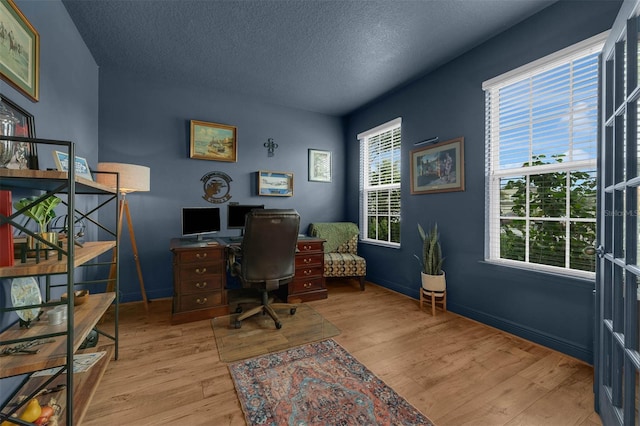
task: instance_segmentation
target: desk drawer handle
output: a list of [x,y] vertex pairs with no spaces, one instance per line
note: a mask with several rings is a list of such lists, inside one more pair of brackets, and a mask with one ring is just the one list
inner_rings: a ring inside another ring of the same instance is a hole
[[207,298],[205,297],[201,299],[200,298],[196,299],[196,303],[201,305],[207,303]]
[[312,287],[312,283],[311,282],[307,282],[303,284],[303,287],[307,289]]
[[310,264],[308,263],[312,263],[313,259],[311,258],[305,258],[304,260],[303,258],[303,263]]
[[304,270],[303,273],[305,275],[311,275],[313,272],[313,270]]
[[199,282],[195,284],[196,287],[200,289],[203,289],[207,287],[207,282],[203,282],[201,283]]
[[196,270],[195,268],[195,273],[199,274],[203,274],[206,273],[207,269],[208,268],[203,268],[201,271],[198,267]]
[[203,259],[207,257],[207,253],[196,253],[196,257],[199,259]]
[[303,245],[303,249],[306,250],[311,250],[312,248],[312,246],[308,245]]

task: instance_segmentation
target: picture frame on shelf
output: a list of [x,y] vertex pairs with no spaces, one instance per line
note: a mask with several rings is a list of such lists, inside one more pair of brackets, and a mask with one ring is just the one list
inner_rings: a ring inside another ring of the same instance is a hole
[[457,138],[410,151],[411,194],[421,194],[460,191],[464,191],[465,187],[464,178],[464,137]]
[[[75,169],[76,177],[80,177],[88,180],[93,181],[93,178],[88,163],[86,159],[82,157],[76,156],[75,159]],[[58,171],[68,172],[69,168],[69,157],[68,153],[53,150],[52,153]]]
[[[13,135],[8,134],[5,136],[17,136],[22,137],[35,138],[35,125],[34,116],[19,106],[4,95],[0,93],[0,115],[7,115],[13,118],[14,124],[12,128]],[[37,145],[33,143],[23,142],[12,142],[12,156],[8,163],[3,166],[4,168],[15,169],[32,169],[39,170],[37,151]],[[11,125],[0,129],[0,135],[7,129],[11,129]]]
[[331,182],[332,178],[332,166],[331,151],[312,149],[308,149],[308,180],[318,182]]
[[237,128],[233,126],[215,123],[194,120],[190,120],[190,158],[216,161],[233,162],[237,162]]
[[0,50],[6,50],[0,57],[0,74],[2,78],[35,102],[39,101],[39,71],[40,41],[39,34],[12,0],[0,0],[0,19],[7,34],[12,34],[11,40],[7,35],[7,41],[0,46]]
[[293,173],[289,172],[265,171],[262,170],[257,172],[258,177],[257,188],[258,195],[267,196],[280,196],[289,197],[293,196]]

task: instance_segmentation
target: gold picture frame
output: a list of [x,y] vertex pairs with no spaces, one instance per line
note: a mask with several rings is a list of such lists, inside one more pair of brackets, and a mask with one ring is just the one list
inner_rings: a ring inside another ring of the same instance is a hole
[[289,172],[265,171],[262,170],[257,172],[258,179],[257,188],[258,195],[265,196],[282,196],[289,197],[293,196],[293,173]]
[[39,99],[39,58],[40,43],[39,34],[12,0],[0,0],[0,33],[6,34],[3,38],[6,42],[0,43],[0,76],[36,103]]
[[190,158],[215,161],[232,162],[237,162],[237,129],[233,126],[194,120],[190,120]]
[[411,194],[419,194],[460,191],[464,191],[464,137],[458,138],[417,149],[410,151]]

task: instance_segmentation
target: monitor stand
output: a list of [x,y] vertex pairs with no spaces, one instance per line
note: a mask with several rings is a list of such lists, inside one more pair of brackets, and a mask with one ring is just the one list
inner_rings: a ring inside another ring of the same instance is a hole
[[244,236],[244,228],[241,228],[240,231],[240,236],[233,237],[229,237],[229,241],[234,242],[242,241]]

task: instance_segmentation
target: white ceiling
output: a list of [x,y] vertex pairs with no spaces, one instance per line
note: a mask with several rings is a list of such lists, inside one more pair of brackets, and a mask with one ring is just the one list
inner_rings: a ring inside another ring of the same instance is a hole
[[344,115],[438,67],[555,2],[554,0],[228,0],[62,0],[99,67],[192,84],[196,86],[247,94],[282,105],[338,116]]

